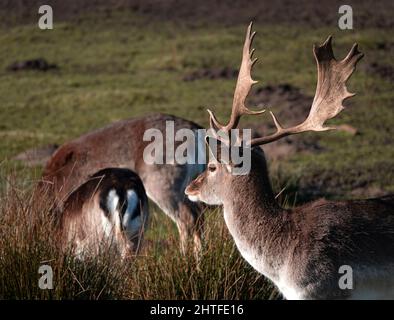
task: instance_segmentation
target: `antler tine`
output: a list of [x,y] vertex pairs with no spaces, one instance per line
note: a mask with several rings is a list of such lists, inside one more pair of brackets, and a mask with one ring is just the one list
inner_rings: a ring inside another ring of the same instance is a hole
[[226,125],[222,125],[217,119],[211,110],[207,110],[210,116],[210,120],[211,128],[215,129],[215,127],[220,130],[227,132],[237,127],[241,116],[245,114],[256,115],[265,112],[265,110],[255,111],[249,110],[245,105],[245,101],[250,91],[253,84],[258,83],[251,78],[251,69],[258,59],[256,58],[252,60],[254,49],[251,50],[251,45],[256,32],[252,32],[252,21],[247,28],[246,36],[243,48],[243,55],[233,99],[232,111],[229,123]]
[[289,135],[296,134],[307,131],[324,131],[334,129],[336,127],[328,127],[324,126],[326,121],[338,115],[344,108],[343,101],[355,95],[354,93],[350,93],[347,89],[346,83],[354,71],[359,60],[363,57],[362,53],[358,51],[358,47],[355,43],[346,57],[342,61],[337,61],[334,56],[332,48],[332,38],[330,35],[325,42],[319,46],[314,46],[313,51],[317,65],[318,77],[315,95],[308,117],[304,122],[296,126],[288,128],[283,128],[275,117],[271,111],[277,130],[274,134],[264,137],[253,139],[250,141],[251,146],[266,144],[272,142]]

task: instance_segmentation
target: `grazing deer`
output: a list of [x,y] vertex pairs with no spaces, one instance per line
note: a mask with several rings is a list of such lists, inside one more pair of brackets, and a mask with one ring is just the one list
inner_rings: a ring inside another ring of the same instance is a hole
[[[394,298],[394,196],[366,200],[334,201],[319,200],[290,210],[282,208],[276,201],[271,186],[263,153],[255,147],[275,141],[286,136],[309,131],[325,131],[334,128],[325,126],[325,121],[334,117],[343,109],[342,101],[354,95],[346,89],[346,82],[355,69],[356,64],[362,57],[355,44],[343,60],[338,61],[334,58],[330,37],[321,45],[313,49],[317,65],[318,76],[316,92],[309,115],[304,122],[288,129],[282,126],[271,112],[272,117],[277,129],[273,134],[249,140],[240,147],[243,151],[251,150],[251,170],[243,175],[232,175],[235,167],[232,161],[223,161],[220,153],[208,163],[207,170],[194,180],[187,188],[185,192],[191,200],[204,202],[211,205],[222,205],[226,224],[241,254],[254,268],[272,281],[287,299],[351,299]],[[222,146],[233,147],[219,132],[228,133],[237,126],[242,115],[262,113],[249,110],[245,105],[245,101],[255,81],[251,77],[251,68],[256,60],[252,60],[251,43],[255,33],[251,33],[251,24],[247,30],[246,39],[244,45],[242,62],[234,95],[231,117],[227,125],[221,124],[210,110],[210,121],[218,143]],[[353,290],[342,290],[339,285],[340,274],[339,269],[343,264],[352,267],[354,285]]]
[[60,218],[60,229],[63,245],[73,244],[75,253],[79,256],[83,256],[87,254],[97,254],[104,245],[114,248],[124,257],[138,251],[149,214],[148,207],[148,202],[144,187],[138,175],[128,169],[112,168],[106,168],[92,175],[89,179],[73,192],[69,196],[65,201],[63,211]]
[[[189,182],[205,169],[205,165],[197,164],[147,164],[143,158],[144,149],[150,142],[143,139],[145,130],[154,128],[160,130],[163,134],[165,142],[167,138],[166,127],[166,121],[173,121],[175,131],[186,128],[195,131],[201,128],[195,123],[173,116],[161,114],[156,114],[148,116],[116,122],[108,126],[84,135],[61,146],[52,156],[45,168],[41,185],[48,185],[51,193],[56,195],[56,203],[61,207],[65,198],[92,174],[104,168],[111,167],[128,168],[137,173],[143,182],[148,196],[176,223],[180,234],[181,248],[184,253],[186,248],[187,240],[193,238],[196,255],[200,250],[201,246],[202,221],[201,209],[192,204],[184,194],[184,190]],[[205,151],[204,139],[197,141],[198,152]],[[175,148],[182,143],[175,141]]]

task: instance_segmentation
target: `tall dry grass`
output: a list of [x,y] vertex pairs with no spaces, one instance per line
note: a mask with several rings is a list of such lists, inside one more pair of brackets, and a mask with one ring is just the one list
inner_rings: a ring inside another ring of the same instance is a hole
[[[153,218],[150,224],[150,238],[146,240],[141,254],[122,262],[115,253],[104,250],[97,256],[80,261],[72,255],[70,250],[61,250],[58,245],[54,210],[44,194],[34,198],[32,189],[17,184],[17,179],[6,180],[2,178],[2,186],[8,185],[0,191],[0,299],[258,299],[277,298],[277,293],[269,283],[249,266],[240,256],[229,234],[218,210],[207,210],[206,215],[205,239],[200,263],[198,267],[192,252],[182,256],[179,251],[179,243],[171,221],[157,212],[152,213]],[[37,284],[41,275],[37,271],[42,264],[50,265],[53,270],[53,289],[41,290]],[[160,231],[165,238],[160,239],[155,233]]]

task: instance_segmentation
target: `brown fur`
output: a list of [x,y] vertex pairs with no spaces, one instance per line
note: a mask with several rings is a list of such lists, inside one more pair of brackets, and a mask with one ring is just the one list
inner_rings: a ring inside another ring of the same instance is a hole
[[[305,299],[334,298],[349,298],[354,293],[350,290],[341,290],[338,285],[339,274],[338,270],[341,265],[350,265],[353,269],[356,289],[362,287],[367,280],[373,283],[374,290],[383,290],[379,285],[383,282],[394,287],[394,195],[376,199],[341,201],[332,201],[320,200],[289,210],[281,208],[276,202],[270,184],[264,157],[260,152],[252,151],[252,167],[249,175],[237,176],[227,172],[226,165],[218,164],[214,175],[207,170],[192,182],[186,190],[186,194],[199,197],[199,200],[206,202],[220,200],[224,207],[226,222],[237,244],[247,247],[260,257],[264,257],[264,266],[253,266],[260,271],[263,269],[266,276],[274,280],[279,278],[281,270],[286,267],[286,273],[292,283],[303,292],[301,297]],[[211,194],[216,194],[215,199]]]
[[[149,116],[116,122],[104,128],[88,133],[61,146],[54,154],[46,165],[43,175],[43,184],[49,185],[58,205],[62,206],[65,198],[91,175],[104,168],[111,167],[121,167],[133,170],[141,177],[149,197],[168,215],[175,221],[181,234],[182,248],[186,246],[185,240],[194,236],[199,244],[201,237],[201,226],[196,225],[197,221],[202,221],[201,211],[192,206],[184,194],[184,189],[192,177],[188,177],[188,170],[196,171],[196,175],[204,169],[201,165],[147,165],[143,160],[143,150],[149,142],[143,142],[143,134],[147,128],[156,128],[165,133],[165,121],[175,121],[175,131],[182,128],[187,128],[195,130],[200,128],[197,124],[174,116],[161,114],[154,114]],[[181,143],[176,141],[176,145]]]
[[139,177],[135,173],[127,169],[113,168],[106,168],[92,175],[89,179],[73,192],[69,196],[64,203],[63,209],[59,218],[59,229],[62,235],[63,246],[68,245],[71,240],[74,244],[85,243],[91,248],[98,246],[101,241],[106,240],[106,236],[102,229],[102,219],[103,214],[110,222],[110,213],[107,207],[107,196],[111,190],[115,190],[118,197],[120,197],[118,210],[120,214],[119,219],[121,221],[125,213],[127,206],[127,199],[126,195],[128,190],[133,190],[137,195],[140,202],[134,213],[141,218],[144,222],[141,229],[134,234],[127,234],[122,226],[113,226],[114,243],[122,254],[128,254],[135,252],[139,249],[143,234],[149,214],[148,205],[148,201],[143,184]]

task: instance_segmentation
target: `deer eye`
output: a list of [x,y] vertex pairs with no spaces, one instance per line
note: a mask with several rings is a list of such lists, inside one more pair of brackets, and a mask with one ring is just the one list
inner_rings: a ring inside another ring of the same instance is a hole
[[216,170],[216,166],[214,165],[208,165],[208,171],[210,172],[214,172]]

